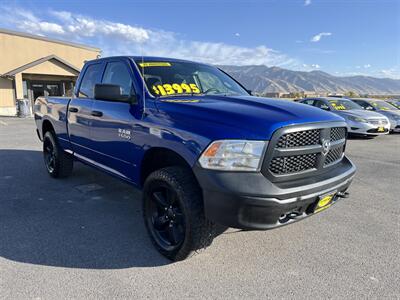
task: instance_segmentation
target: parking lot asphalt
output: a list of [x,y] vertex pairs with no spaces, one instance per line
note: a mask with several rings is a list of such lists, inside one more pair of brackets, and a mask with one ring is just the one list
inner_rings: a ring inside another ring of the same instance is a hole
[[141,214],[141,193],[134,188],[98,171],[77,163],[72,176],[62,180],[51,179],[46,173],[42,159],[40,142],[37,138],[33,119],[0,118],[0,299],[143,298],[270,298],[382,298],[400,299],[400,134],[385,136],[370,140],[356,139],[348,141],[347,153],[359,169],[350,190],[351,197],[338,203],[331,208],[301,222],[270,231],[243,232],[231,229],[217,237],[211,247],[201,254],[183,262],[172,263],[161,256],[152,246],[145,229]]

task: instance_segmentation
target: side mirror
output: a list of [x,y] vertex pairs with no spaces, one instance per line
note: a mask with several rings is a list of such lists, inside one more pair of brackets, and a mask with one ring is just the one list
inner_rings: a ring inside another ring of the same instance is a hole
[[368,110],[374,110],[374,108],[369,106],[364,109]]
[[134,95],[126,95],[122,94],[122,90],[121,86],[112,84],[96,84],[94,90],[94,98],[100,100],[105,100],[114,101],[136,103],[136,96]]
[[321,106],[321,109],[328,111],[330,111],[330,108],[327,106]]
[[246,89],[247,92],[251,95],[252,95],[252,90]]

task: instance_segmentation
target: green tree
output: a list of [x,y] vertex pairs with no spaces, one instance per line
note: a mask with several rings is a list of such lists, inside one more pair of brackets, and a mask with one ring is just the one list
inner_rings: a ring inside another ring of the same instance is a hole
[[349,92],[345,93],[345,96],[350,97],[354,97],[358,96],[355,92],[351,91],[347,91]]

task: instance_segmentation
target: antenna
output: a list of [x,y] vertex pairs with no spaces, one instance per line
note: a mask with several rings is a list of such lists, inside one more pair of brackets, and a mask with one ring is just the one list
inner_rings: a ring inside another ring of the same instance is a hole
[[142,74],[142,86],[143,104],[143,115],[147,114],[146,113],[146,104],[145,87],[145,76],[144,58],[144,54],[143,45],[144,41],[142,41],[141,46],[141,52],[142,62],[141,66]]

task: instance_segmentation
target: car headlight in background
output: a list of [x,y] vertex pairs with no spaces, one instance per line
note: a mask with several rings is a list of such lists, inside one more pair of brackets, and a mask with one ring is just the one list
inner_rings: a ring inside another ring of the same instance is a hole
[[368,120],[365,119],[360,117],[353,116],[349,116],[348,118],[353,121],[357,122],[368,123]]
[[267,142],[263,141],[235,140],[219,140],[210,144],[200,157],[199,162],[202,167],[208,169],[232,171],[256,171],[259,169],[261,161]]

